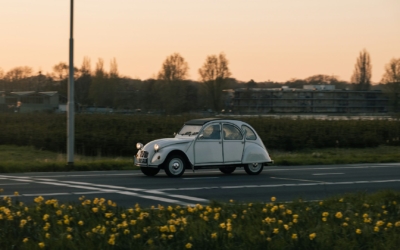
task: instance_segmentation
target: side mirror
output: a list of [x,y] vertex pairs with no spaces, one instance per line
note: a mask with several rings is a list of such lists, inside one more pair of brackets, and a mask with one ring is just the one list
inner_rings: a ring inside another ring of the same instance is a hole
[[199,139],[203,139],[203,133],[198,136]]

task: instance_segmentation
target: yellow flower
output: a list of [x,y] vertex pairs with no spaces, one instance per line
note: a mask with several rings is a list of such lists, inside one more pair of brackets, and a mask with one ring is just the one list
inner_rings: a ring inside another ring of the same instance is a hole
[[393,224],[389,222],[388,224],[387,222],[387,227],[390,228],[394,225]]
[[45,221],[47,221],[49,217],[49,215],[48,214],[44,214],[43,219]]
[[236,214],[232,214],[232,218],[234,219],[238,217],[237,216]]
[[126,229],[125,228],[124,233],[126,235],[130,233],[130,230]]
[[78,223],[80,226],[84,225],[84,222],[83,221],[79,221]]
[[266,238],[267,241],[271,241],[271,238],[269,237]]
[[61,210],[57,210],[56,213],[59,217],[60,216],[62,215],[62,211]]
[[213,239],[217,238],[217,233],[212,233],[211,235],[211,239],[212,237]]
[[233,203],[235,201],[232,199],[230,199],[230,203]]
[[220,226],[221,228],[225,228],[226,226],[226,224],[225,223],[221,223]]
[[324,217],[323,216],[322,221],[326,222],[328,220],[326,219],[328,218]]
[[296,240],[297,238],[298,240],[297,234],[292,234],[292,239]]
[[335,217],[339,219],[343,217],[342,213],[341,212],[337,212],[335,216]]
[[170,231],[174,233],[175,231],[176,233],[176,229],[174,225],[170,225],[169,228]]
[[46,245],[42,242],[38,243],[38,245],[40,248],[44,248],[45,246]]
[[323,211],[322,216],[325,217],[329,216],[329,213],[328,212],[324,212]]
[[50,238],[50,234],[48,233],[46,233],[45,236],[46,238]]
[[25,243],[29,241],[29,239],[28,238],[24,238],[23,241],[23,243]]
[[377,227],[384,225],[384,222],[382,220],[378,220],[380,221],[377,221],[376,226],[379,226]]
[[14,196],[19,196],[19,193],[18,192],[14,192]]
[[298,220],[297,219],[293,219],[293,223],[298,223]]
[[276,201],[276,197],[271,197],[271,201],[273,202]]
[[289,226],[286,224],[284,224],[284,228],[287,230],[289,230]]
[[266,234],[264,233],[266,232],[261,230],[260,233],[262,235]]
[[267,212],[267,209],[265,208],[263,208],[262,212],[265,213]]
[[379,227],[375,226],[377,227],[374,227],[374,231],[377,232],[381,231],[380,230]]
[[192,248],[192,244],[191,243],[188,243],[184,246],[188,249],[191,249]]
[[115,245],[115,239],[116,238],[112,237],[108,240],[108,244],[113,245]]
[[313,233],[309,235],[310,240],[312,240],[316,237],[316,233]]
[[72,235],[68,234],[66,238],[69,240],[72,240],[73,236],[72,238]]
[[362,233],[361,229],[356,229],[356,233],[359,234],[361,234]]
[[168,234],[168,239],[171,239],[175,236],[171,234],[169,236]]
[[92,210],[95,214],[96,213],[98,212],[98,208],[97,207],[93,207]]
[[396,227],[400,227],[400,221],[397,221],[395,224]]
[[24,227],[24,226],[27,222],[27,220],[24,220],[24,219],[20,221],[20,227]]
[[274,228],[273,232],[274,234],[278,234],[279,233],[279,229],[278,228]]
[[344,222],[342,225],[342,226],[347,227],[348,225],[348,223]]
[[294,219],[298,219],[298,215],[296,214],[294,214],[293,217]]
[[343,202],[344,200],[342,197],[340,200],[339,198],[339,202]]

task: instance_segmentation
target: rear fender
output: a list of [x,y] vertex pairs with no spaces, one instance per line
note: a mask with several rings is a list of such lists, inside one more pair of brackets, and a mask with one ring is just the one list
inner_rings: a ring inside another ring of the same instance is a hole
[[265,148],[255,143],[252,143],[246,142],[244,150],[242,159],[242,163],[246,164],[251,163],[268,163],[272,162],[272,161],[268,153]]

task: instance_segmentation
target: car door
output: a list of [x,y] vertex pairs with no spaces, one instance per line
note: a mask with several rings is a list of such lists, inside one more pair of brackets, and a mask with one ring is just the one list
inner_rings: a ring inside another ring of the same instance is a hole
[[244,146],[244,138],[239,128],[232,124],[226,123],[225,124],[224,122],[222,132],[223,130],[223,149],[224,163],[241,163]]
[[195,165],[218,164],[222,164],[223,162],[222,142],[221,129],[221,124],[217,123],[213,123],[206,126],[200,133],[195,143],[194,148],[194,157]]

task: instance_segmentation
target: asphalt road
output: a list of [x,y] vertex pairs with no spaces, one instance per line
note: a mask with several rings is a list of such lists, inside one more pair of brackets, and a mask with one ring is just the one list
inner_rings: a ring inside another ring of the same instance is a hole
[[[30,173],[0,174],[0,187],[4,190],[0,197],[9,196],[27,203],[33,202],[34,197],[42,196],[46,199],[56,198],[60,201],[79,202],[79,197],[84,196],[88,199],[103,198],[116,202],[119,206],[130,207],[137,203],[144,207],[149,207],[153,205],[177,205],[208,204],[211,200],[226,202],[232,199],[238,202],[269,202],[272,196],[276,197],[278,201],[291,201],[298,198],[305,200],[320,200],[329,196],[351,192],[374,192],[380,190],[391,189],[400,191],[400,163],[390,163],[386,164],[366,164],[280,167],[281,166],[268,167],[258,176],[247,175],[241,168],[230,175],[223,174],[217,169],[200,170],[194,173],[188,169],[181,178],[170,178],[162,171],[155,177],[144,176],[140,171],[109,171]],[[13,197],[15,192],[19,192],[18,197]]]

